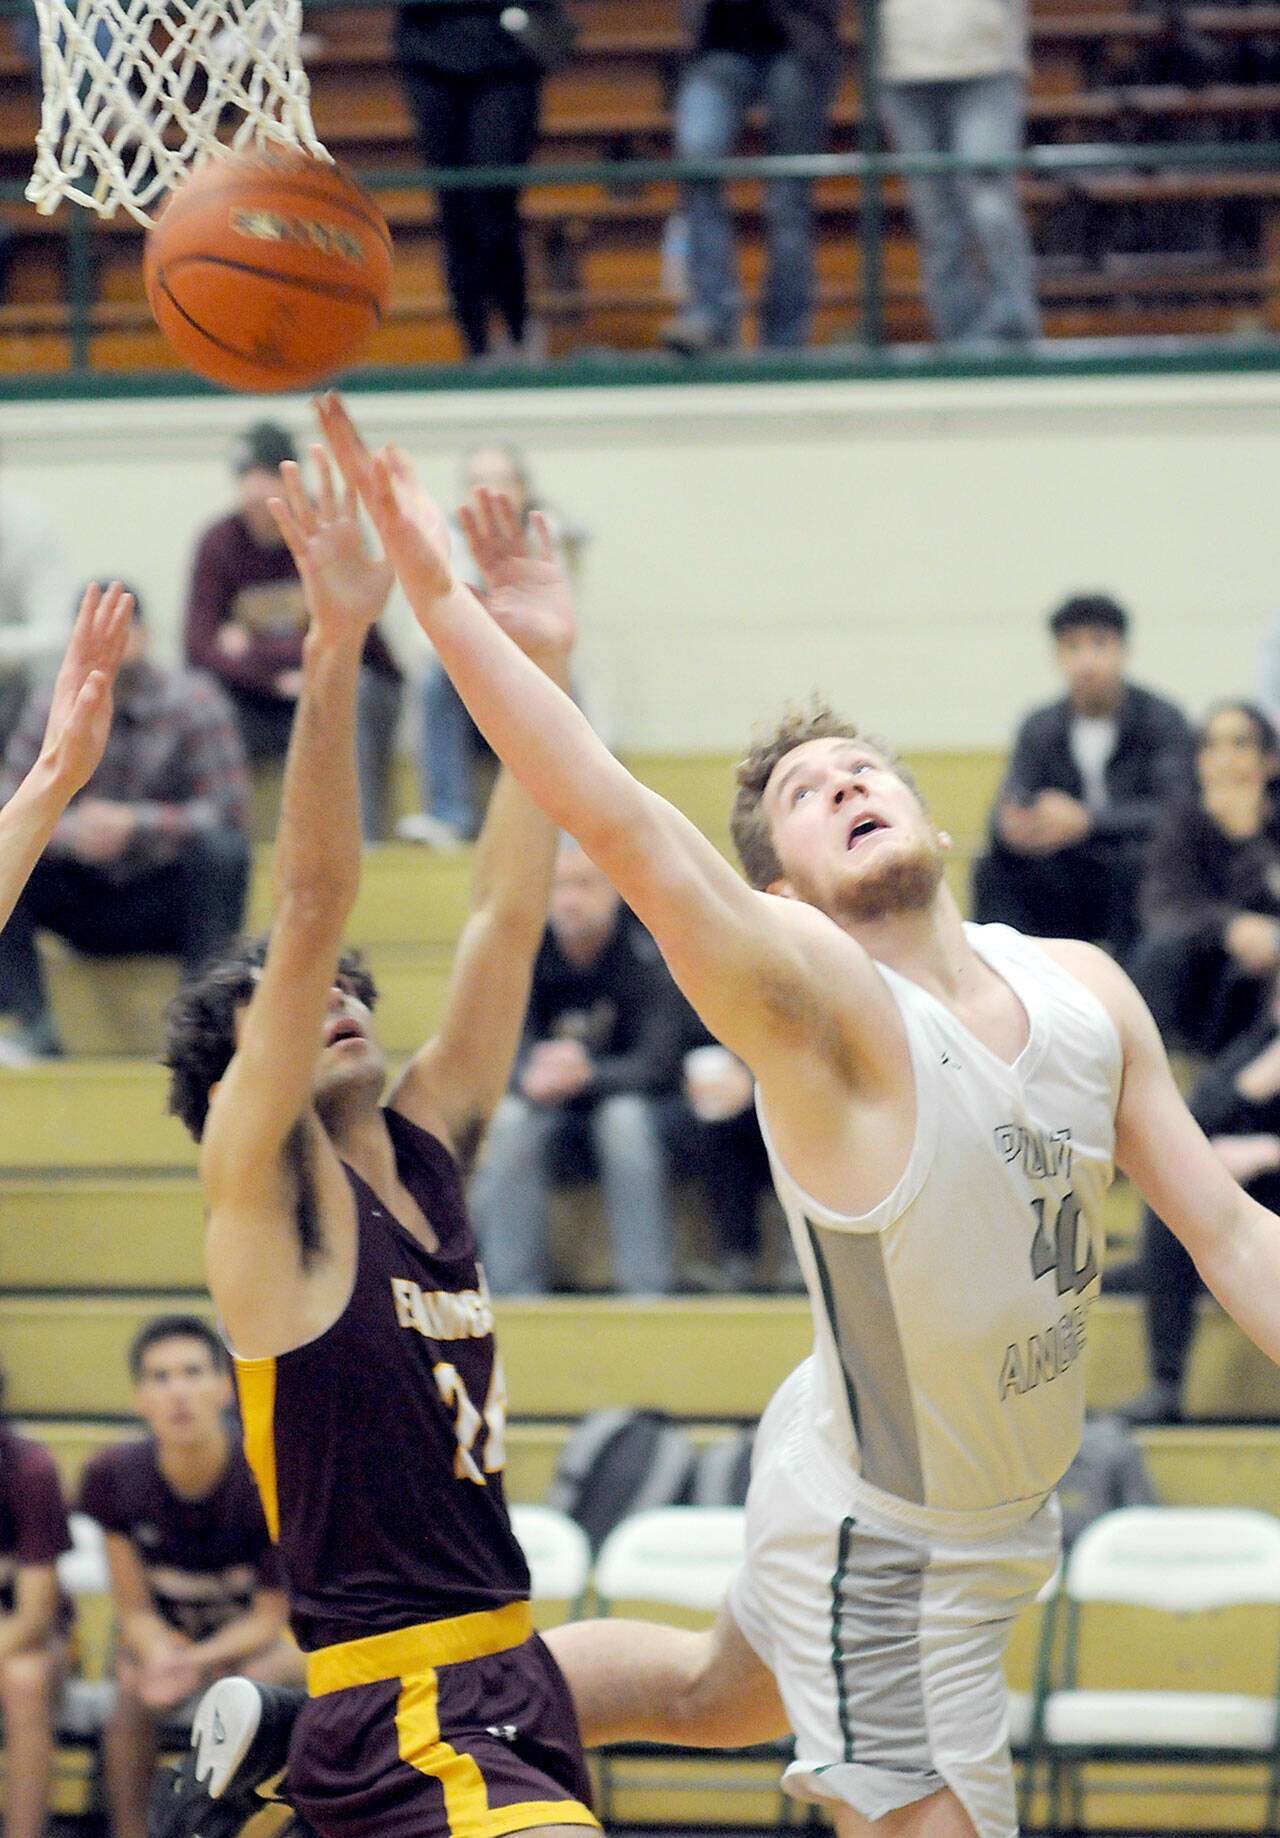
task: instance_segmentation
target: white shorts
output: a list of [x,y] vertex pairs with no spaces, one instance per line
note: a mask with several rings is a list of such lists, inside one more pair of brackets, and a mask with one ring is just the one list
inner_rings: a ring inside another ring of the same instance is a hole
[[796,1740],[795,1758],[783,1779],[787,1790],[801,1799],[848,1802],[870,1820],[949,1786],[962,1803],[982,1838],[1016,1838],[1017,1818],[1008,1740],[1008,1703],[1002,1660],[1012,1622],[1053,1572],[1059,1549],[1059,1515],[1054,1497],[1029,1513],[1026,1503],[987,1514],[944,1514],[891,1499],[832,1461],[810,1433],[807,1362],[780,1387],[760,1424],[748,1502],[746,1559],[731,1588],[730,1608],[746,1639],[775,1674]]

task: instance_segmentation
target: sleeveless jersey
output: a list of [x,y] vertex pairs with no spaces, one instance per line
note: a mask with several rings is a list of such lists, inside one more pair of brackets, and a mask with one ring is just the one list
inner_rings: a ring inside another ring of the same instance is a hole
[[1029,1020],[1029,1039],[1014,1063],[1008,1065],[918,984],[880,964],[905,1025],[915,1086],[916,1128],[907,1166],[889,1196],[864,1216],[835,1215],[808,1196],[780,1162],[759,1107],[776,1183],[810,1293],[815,1322],[810,1445],[852,1467],[872,1488],[926,1510],[977,1514],[1025,1501],[1032,1507],[1053,1489],[1078,1449],[1084,1414],[1083,1362],[1089,1310],[1098,1290],[1103,1241],[1101,1204],[1113,1172],[1114,1121],[1123,1067],[1117,1030],[1098,998],[1033,943],[1005,926],[967,926],[968,941],[1017,994]]
[[431,1252],[390,1214],[358,1174],[346,1167],[357,1211],[357,1265],[352,1293],[340,1318],[314,1341],[272,1359],[236,1360],[247,1451],[286,1570],[293,1630],[303,1651],[499,1606],[528,1597],[528,1568],[510,1527],[502,1480],[505,1395],[487,1287],[479,1269],[457,1166],[443,1144],[394,1111],[385,1111],[400,1178],[431,1224],[440,1246]]

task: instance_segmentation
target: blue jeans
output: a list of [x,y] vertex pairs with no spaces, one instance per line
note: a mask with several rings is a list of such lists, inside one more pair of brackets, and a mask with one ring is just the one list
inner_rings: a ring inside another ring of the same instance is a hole
[[674,1263],[665,1160],[655,1104],[641,1093],[622,1093],[603,1098],[588,1107],[532,1104],[512,1092],[503,1098],[495,1112],[471,1190],[470,1205],[490,1288],[496,1294],[541,1294],[547,1291],[550,1187],[566,1148],[582,1136],[601,1180],[617,1291],[629,1294],[669,1293],[673,1285]]
[[476,730],[463,701],[441,665],[433,661],[421,682],[419,774],[423,810],[469,839],[479,831],[481,817],[475,779]]
[[[1032,252],[1014,174],[913,176],[908,182],[908,196],[919,244],[924,291],[935,335],[944,342],[980,340],[1015,341],[1035,338],[1039,332]],[[882,112],[893,143],[901,153],[947,152],[980,157],[1016,154],[1022,148],[1025,113],[1025,84],[1020,74],[1009,73],[963,80],[884,84]]]
[[[740,52],[716,50],[696,56],[683,71],[674,109],[675,150],[678,158],[723,158],[732,153],[752,101],[763,99],[767,117],[767,150],[771,155],[817,152],[824,145],[833,77],[785,51],[761,60]],[[765,208],[768,260],[760,311],[760,342],[768,347],[799,346],[808,336],[814,300],[813,232],[810,181],[776,180],[765,183]],[[715,342],[728,345],[737,342],[742,302],[732,224],[719,181],[686,181],[681,192],[689,233],[689,279],[692,313],[705,321]]]

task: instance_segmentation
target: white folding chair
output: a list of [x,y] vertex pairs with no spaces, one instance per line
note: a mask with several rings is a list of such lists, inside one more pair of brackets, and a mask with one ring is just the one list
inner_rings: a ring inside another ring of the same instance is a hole
[[[694,1627],[709,1626],[744,1555],[746,1514],[742,1507],[675,1506],[640,1512],[623,1519],[607,1536],[598,1553],[593,1576],[597,1603],[601,1614],[627,1614]],[[779,1773],[790,1758],[791,1744],[787,1742],[759,1744],[743,1749],[700,1749],[650,1743],[619,1743],[597,1751],[602,1816],[607,1826],[614,1818],[619,1763],[642,1762],[645,1772],[634,1776],[636,1786],[647,1792],[759,1791],[760,1763]],[[784,1822],[790,1802],[778,1792],[778,1820]],[[675,1764],[655,1770],[650,1764]]]
[[514,1504],[509,1509],[513,1529],[530,1567],[531,1599],[539,1628],[580,1615],[591,1571],[590,1546],[584,1530],[567,1514],[555,1508],[537,1504]]
[[[1095,1764],[1152,1763],[1266,1769],[1265,1829],[1274,1830],[1280,1785],[1277,1704],[1280,1675],[1280,1519],[1249,1509],[1152,1506],[1126,1508],[1104,1515],[1081,1533],[1066,1562],[1062,1589],[1063,1621],[1060,1641],[1047,1636],[1033,1734],[1049,1760],[1050,1822],[1058,1829],[1081,1829],[1085,1770]],[[1192,1788],[1202,1790],[1214,1783],[1201,1775]]]

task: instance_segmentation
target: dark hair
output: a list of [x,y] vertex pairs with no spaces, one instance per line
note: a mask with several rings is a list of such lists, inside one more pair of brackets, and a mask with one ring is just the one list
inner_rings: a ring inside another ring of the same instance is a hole
[[748,883],[758,890],[765,890],[782,875],[768,820],[763,811],[763,795],[777,764],[792,751],[809,740],[830,738],[860,740],[881,755],[894,773],[919,797],[916,782],[891,749],[833,711],[824,701],[814,696],[806,706],[789,706],[770,732],[761,735],[735,769],[737,788],[731,814],[731,835]]
[[1101,628],[1115,633],[1124,639],[1128,632],[1128,615],[1115,599],[1102,593],[1072,595],[1059,605],[1049,617],[1048,624],[1053,637],[1060,638],[1071,631],[1083,628]]
[[[181,989],[166,1008],[166,1044],[162,1062],[171,1072],[167,1105],[199,1142],[208,1114],[210,1090],[224,1074],[235,1051],[235,1013],[250,1000],[267,953],[269,934],[238,940]],[[335,973],[347,980],[356,996],[372,1010],[378,993],[359,951],[346,947],[337,958]]]
[[1217,715],[1227,711],[1235,711],[1243,715],[1253,728],[1256,745],[1261,754],[1280,755],[1280,735],[1268,714],[1258,705],[1250,701],[1225,698],[1213,704],[1195,731],[1195,743],[1197,751],[1206,745],[1209,725]]
[[223,1373],[228,1367],[227,1351],[221,1339],[206,1319],[193,1314],[171,1313],[152,1317],[140,1327],[130,1345],[128,1359],[130,1374],[136,1383],[143,1377],[143,1362],[149,1349],[160,1342],[178,1338],[198,1340],[207,1348],[214,1371]]

